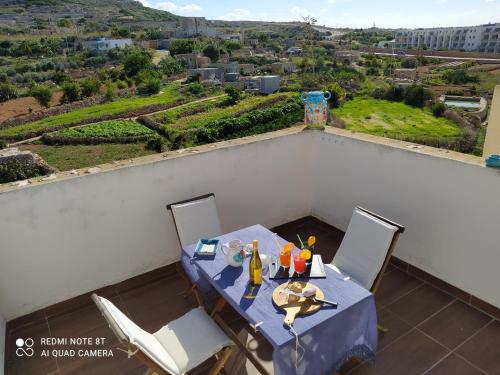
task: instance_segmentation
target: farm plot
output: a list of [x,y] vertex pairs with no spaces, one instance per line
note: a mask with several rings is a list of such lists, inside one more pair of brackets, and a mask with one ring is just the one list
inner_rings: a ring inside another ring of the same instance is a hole
[[52,145],[56,144],[60,145],[65,144],[88,144],[111,143],[132,143],[146,140],[155,133],[155,132],[140,124],[131,120],[111,120],[76,128],[63,129],[58,131],[45,134],[42,137],[43,143]]

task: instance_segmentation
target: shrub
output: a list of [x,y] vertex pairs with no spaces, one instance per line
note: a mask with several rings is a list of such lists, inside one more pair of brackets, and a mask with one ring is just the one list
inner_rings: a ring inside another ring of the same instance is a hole
[[95,78],[88,78],[81,81],[80,80],[81,90],[81,95],[84,97],[90,97],[98,93],[100,89],[101,85],[101,81],[99,79]]
[[366,72],[367,75],[372,76],[376,76],[380,75],[380,72],[378,68],[376,67],[369,67]]
[[111,102],[115,99],[114,98],[115,95],[113,86],[110,84],[109,83],[106,87],[106,92],[104,98],[105,102]]
[[2,83],[4,84],[0,84],[0,102],[4,102],[13,99],[17,98],[18,94],[17,93],[16,87],[12,85],[7,83]]
[[432,95],[429,90],[425,89],[422,85],[412,85],[407,88],[405,93],[404,100],[405,104],[420,108],[424,106],[426,101],[431,99]]
[[159,153],[166,151],[166,144],[164,140],[161,136],[157,135],[156,135],[149,138],[146,144],[146,149],[155,151]]
[[219,49],[216,45],[210,44],[208,44],[203,50],[203,54],[208,57],[213,61],[217,61],[219,59],[220,53]]
[[43,86],[35,86],[30,89],[29,94],[35,98],[40,105],[46,107],[47,109],[50,105],[51,100],[53,95],[51,90],[47,87]]
[[79,84],[75,82],[66,81],[62,86],[63,95],[61,99],[61,102],[66,102],[64,103],[73,102],[79,100],[81,96],[81,88]]
[[399,86],[391,85],[386,91],[385,100],[393,101],[398,102],[403,101],[403,100],[405,96],[405,89]]
[[444,73],[444,77],[446,81],[453,84],[460,85],[468,83],[479,83],[479,79],[478,76],[474,75],[470,75],[465,69],[458,69],[454,70],[449,70]]
[[195,82],[190,84],[189,84],[187,89],[189,93],[196,96],[202,94],[204,91],[204,86],[199,83]]
[[23,180],[44,174],[45,172],[43,169],[35,165],[19,162],[21,161],[14,159],[9,160],[0,164],[0,183],[6,183],[19,180]]
[[241,98],[241,91],[237,88],[233,86],[227,86],[225,89],[225,93],[227,94],[229,98],[228,99],[229,104],[236,104]]
[[170,52],[172,55],[188,53],[192,52],[195,47],[195,41],[190,39],[177,39],[172,42],[170,49]]
[[0,140],[0,149],[8,148],[6,147],[8,146],[7,142],[1,139]]
[[170,77],[182,73],[185,69],[181,62],[180,62],[174,58],[170,57],[165,57],[159,62],[159,66],[163,72],[167,77]]
[[344,89],[337,83],[331,83],[324,88],[325,90],[330,92],[331,96],[329,100],[329,104],[334,108],[339,106],[340,105],[340,101],[345,98],[346,93]]
[[139,85],[137,89],[139,93],[140,94],[147,95],[151,95],[159,93],[161,89],[161,79],[151,77],[146,79]]
[[148,68],[151,64],[151,57],[148,53],[140,51],[141,52],[134,52],[128,55],[125,60],[124,65],[124,69],[126,73],[130,76],[134,76],[138,74],[142,70]]
[[418,64],[418,60],[415,58],[407,58],[402,61],[401,66],[404,68],[416,68]]
[[433,115],[436,117],[443,117],[444,113],[446,110],[446,106],[443,102],[439,101],[440,102],[435,103],[432,108]]
[[386,98],[386,94],[387,90],[383,87],[376,87],[371,93],[370,95],[374,98],[377,99],[382,99]]

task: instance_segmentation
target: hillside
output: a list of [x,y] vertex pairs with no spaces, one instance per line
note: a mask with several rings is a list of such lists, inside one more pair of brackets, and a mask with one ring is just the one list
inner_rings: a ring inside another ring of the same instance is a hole
[[[0,0],[0,33],[14,34],[20,32],[28,34],[36,30],[43,33],[64,33],[64,29],[73,29],[78,28],[80,32],[85,32],[89,25],[96,27],[103,26],[119,25],[134,28],[135,25],[145,27],[154,27],[166,22],[175,22],[179,17],[165,11],[144,7],[140,2],[132,0],[6,0]],[[91,27],[89,31],[93,31]]]

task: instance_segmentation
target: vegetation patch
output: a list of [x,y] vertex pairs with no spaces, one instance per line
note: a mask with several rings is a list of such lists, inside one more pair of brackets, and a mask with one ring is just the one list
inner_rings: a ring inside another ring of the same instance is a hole
[[30,144],[18,147],[23,150],[29,150],[39,155],[51,166],[61,171],[84,168],[106,163],[111,163],[115,161],[124,160],[154,154],[156,151],[147,150],[144,141],[140,143],[116,144],[88,145],[72,145],[56,146],[40,144]]
[[5,128],[0,129],[0,138],[14,141],[26,139],[41,135],[46,132],[83,124],[123,117],[145,114],[158,110],[167,109],[183,102],[177,85],[172,85],[164,88],[164,91],[157,95],[145,97],[135,97],[120,99],[113,102],[101,104],[79,109],[71,112],[49,117],[36,121],[13,127]]
[[60,145],[65,144],[89,144],[112,143],[130,143],[134,142],[145,141],[155,133],[146,127],[134,121],[128,120],[114,120],[110,121],[106,121],[82,127],[65,129],[50,133],[45,134],[41,137],[44,144],[56,144]]
[[397,102],[392,102],[376,99],[359,97],[345,103],[341,108],[334,110],[335,115],[343,120],[346,124],[346,129],[364,133],[415,142],[448,142],[451,140],[456,140],[462,138],[462,133],[459,126],[447,119],[433,116],[431,111],[426,108],[422,109],[409,106],[403,103]]

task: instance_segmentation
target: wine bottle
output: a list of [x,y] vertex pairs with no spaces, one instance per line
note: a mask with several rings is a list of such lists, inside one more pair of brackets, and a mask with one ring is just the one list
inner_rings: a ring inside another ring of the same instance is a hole
[[253,244],[253,251],[249,266],[250,278],[250,283],[254,286],[258,286],[262,284],[262,263],[259,255],[258,248],[258,241],[254,239]]

